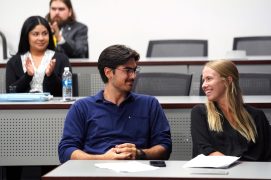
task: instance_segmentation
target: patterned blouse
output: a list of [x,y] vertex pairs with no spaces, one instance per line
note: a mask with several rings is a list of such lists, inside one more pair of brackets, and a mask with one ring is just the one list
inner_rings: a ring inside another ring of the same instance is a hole
[[42,58],[41,62],[38,68],[35,67],[34,64],[32,56],[30,52],[29,51],[23,55],[21,55],[23,69],[25,73],[26,72],[26,68],[25,65],[27,57],[29,57],[33,65],[34,69],[34,75],[32,80],[30,84],[30,92],[43,92],[43,82],[45,74],[45,71],[47,67],[55,53],[55,51],[50,50],[46,50],[43,57]]

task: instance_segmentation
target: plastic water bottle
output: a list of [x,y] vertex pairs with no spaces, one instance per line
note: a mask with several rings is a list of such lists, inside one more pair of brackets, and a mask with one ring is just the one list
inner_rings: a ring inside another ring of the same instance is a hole
[[69,67],[65,67],[64,70],[62,77],[62,91],[63,101],[67,101],[72,100],[72,74],[69,70]]

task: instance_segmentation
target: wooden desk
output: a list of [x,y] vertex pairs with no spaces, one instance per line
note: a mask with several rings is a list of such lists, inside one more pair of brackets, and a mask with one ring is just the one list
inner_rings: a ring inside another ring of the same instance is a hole
[[[17,102],[0,102],[0,166],[29,165],[58,165],[59,163],[57,149],[62,134],[64,121],[66,115],[69,108],[73,102],[62,102],[56,98],[51,101],[45,102]],[[192,148],[190,128],[190,115],[191,109],[194,105],[202,103],[206,100],[204,96],[161,96],[157,98],[162,106],[170,124],[173,144],[173,148],[170,160],[189,160],[192,156]],[[244,96],[245,102],[263,109],[270,122],[271,122],[271,96]]]
[[[118,161],[106,161],[76,160],[70,160],[55,169],[42,177],[42,180],[82,180],[80,179],[89,180],[119,180],[117,179],[126,180],[166,180],[164,179],[176,180],[191,179],[189,180],[198,179],[211,179],[215,180],[222,179],[233,179],[237,180],[246,179],[271,179],[271,162],[241,162],[234,166],[227,169],[213,169],[207,168],[203,170],[207,171],[212,171],[210,172],[220,171],[229,172],[225,175],[203,174],[192,174],[192,172],[198,172],[204,168],[184,168],[182,167],[186,161],[166,161],[166,167],[157,170],[140,172],[126,173],[122,173],[116,172],[112,170],[98,168],[94,166],[95,163],[114,162],[120,162]],[[148,164],[150,161],[139,161]]]

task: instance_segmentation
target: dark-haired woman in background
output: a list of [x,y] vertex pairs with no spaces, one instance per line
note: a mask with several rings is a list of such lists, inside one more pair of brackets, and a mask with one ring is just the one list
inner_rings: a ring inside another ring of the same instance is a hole
[[64,54],[53,51],[55,50],[51,29],[46,19],[42,17],[38,16],[30,16],[24,23],[21,32],[18,50],[17,54],[10,59],[7,64],[6,69],[6,92],[9,92],[9,86],[16,87],[16,92],[20,93],[23,92],[49,92],[55,96],[62,96],[62,86],[61,77],[65,66],[70,67],[69,60]]
[[[16,87],[16,93],[29,92],[48,92],[55,96],[62,96],[62,74],[66,66],[71,68],[70,65],[69,60],[66,55],[54,51],[55,49],[51,29],[46,19],[42,17],[38,16],[31,16],[25,20],[21,32],[18,50],[17,54],[12,57],[7,63],[6,70],[6,92],[9,92],[9,86]],[[18,166],[13,166],[7,167],[6,179],[20,179],[21,175],[22,167]]]
[[204,67],[202,72],[203,82],[202,87],[207,97],[207,101],[205,105],[198,105],[193,108],[191,114],[191,128],[193,144],[193,157],[194,157],[200,154],[221,156],[225,155],[234,156],[238,156],[241,160],[248,161],[271,161],[271,135],[269,123],[263,111],[248,105],[244,104],[241,91],[239,84],[239,74],[236,66],[233,62],[226,60],[209,61]]

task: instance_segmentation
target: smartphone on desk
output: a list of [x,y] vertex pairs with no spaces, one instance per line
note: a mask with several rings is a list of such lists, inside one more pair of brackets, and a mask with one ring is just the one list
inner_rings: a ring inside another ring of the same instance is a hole
[[72,97],[73,98],[67,99],[65,100],[61,99],[62,102],[69,102],[76,101],[76,98]]
[[157,167],[166,167],[166,165],[165,161],[159,160],[151,160],[150,163],[150,165]]

